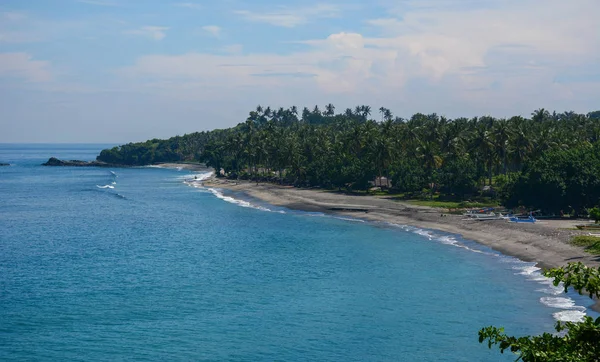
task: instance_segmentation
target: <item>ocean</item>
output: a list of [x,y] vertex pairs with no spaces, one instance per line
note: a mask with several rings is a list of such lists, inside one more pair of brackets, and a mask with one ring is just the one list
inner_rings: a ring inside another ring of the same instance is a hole
[[77,360],[330,361],[512,361],[516,357],[478,343],[478,329],[489,325],[503,326],[510,335],[550,333],[556,320],[578,320],[592,301],[575,294],[564,294],[539,274],[539,268],[454,235],[400,225],[367,222],[273,207],[244,195],[203,188],[194,178],[204,178],[208,173],[152,167],[134,168],[61,168],[39,166],[50,157],[93,160],[101,149],[113,145],[33,145],[1,144],[0,161],[12,164],[0,169],[0,360]]

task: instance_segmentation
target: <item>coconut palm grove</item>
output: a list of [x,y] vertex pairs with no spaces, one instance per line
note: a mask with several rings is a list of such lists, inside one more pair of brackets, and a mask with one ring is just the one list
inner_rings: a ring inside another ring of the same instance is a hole
[[102,151],[97,160],[122,165],[145,165],[161,162],[200,161],[221,171],[220,176],[290,185],[352,191],[369,191],[377,177],[384,177],[392,182],[382,184],[382,191],[411,198],[463,201],[485,199],[499,202],[509,207],[521,206],[539,209],[546,213],[580,215],[600,203],[600,111],[581,114],[570,112],[558,113],[539,108],[528,117],[495,118],[490,116],[451,119],[435,114],[416,114],[407,119],[396,117],[385,106],[375,110],[364,104],[337,114],[333,104],[328,104],[322,110],[317,106],[299,111],[297,107],[273,109],[260,106],[250,112],[246,121],[228,129],[192,133],[163,140],[154,139],[139,143],[131,143]]

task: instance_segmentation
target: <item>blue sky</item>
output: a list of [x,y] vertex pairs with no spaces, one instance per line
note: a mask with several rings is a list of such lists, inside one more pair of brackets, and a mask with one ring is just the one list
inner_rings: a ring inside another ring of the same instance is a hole
[[244,120],[250,110],[259,104],[277,107],[324,105],[331,102],[340,110],[360,104],[390,108],[396,115],[407,117],[416,112],[445,114],[450,117],[491,114],[500,117],[528,115],[537,108],[583,112],[600,109],[600,33],[596,20],[600,7],[598,0],[391,0],[355,1],[191,0],[3,0],[0,9],[0,142],[127,142],[232,126]]

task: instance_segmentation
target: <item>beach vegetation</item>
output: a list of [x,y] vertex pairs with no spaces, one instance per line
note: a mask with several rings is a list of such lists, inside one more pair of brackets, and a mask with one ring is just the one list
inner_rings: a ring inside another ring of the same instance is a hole
[[526,164],[519,178],[512,184],[507,196],[507,206],[511,207],[521,205],[529,206],[557,212],[562,210],[571,213],[576,216],[587,216],[587,209],[597,204],[600,199],[600,142],[594,145],[585,143],[571,147],[562,147],[546,151],[537,158]]
[[586,251],[592,254],[600,255],[600,237],[593,236],[589,235],[578,235],[571,238],[571,244],[578,246],[584,247]]
[[492,201],[486,202],[476,202],[454,201],[442,201],[438,199],[432,200],[408,200],[409,203],[415,205],[431,207],[449,209],[455,209],[476,208],[491,207],[495,207],[499,206],[497,202]]
[[588,209],[589,217],[594,220],[597,225],[600,221],[600,207],[595,207],[589,210]]
[[349,192],[363,191],[366,195],[376,179],[383,176],[392,182],[381,187],[383,193],[412,195],[421,200],[441,198],[450,201],[479,201],[491,198],[512,208],[522,206],[531,209],[541,209],[544,213],[580,215],[600,202],[600,119],[595,112],[584,114],[570,112],[558,113],[540,109],[533,112],[530,117],[493,118],[489,116],[451,119],[437,114],[415,114],[408,118],[395,116],[385,107],[379,107],[377,112],[365,104],[338,111],[331,103],[325,106],[277,108],[259,106],[249,113],[246,120],[229,129],[194,133],[167,139],[128,144],[102,151],[97,160],[113,164],[139,165],[163,162],[199,161],[224,172],[223,177],[306,187],[312,187]]
[[[557,322],[555,326],[556,333],[545,333],[539,336],[526,336],[520,337],[508,336],[503,329],[491,326],[479,330],[479,343],[487,342],[489,348],[497,346],[501,353],[509,351],[517,355],[517,361],[531,362],[600,361],[600,318],[594,319],[586,315],[581,322]],[[565,294],[571,287],[580,294],[587,294],[591,297],[600,298],[600,268],[587,267],[581,263],[570,263],[565,267],[548,270],[544,272],[545,276],[552,278],[555,286],[563,285]]]

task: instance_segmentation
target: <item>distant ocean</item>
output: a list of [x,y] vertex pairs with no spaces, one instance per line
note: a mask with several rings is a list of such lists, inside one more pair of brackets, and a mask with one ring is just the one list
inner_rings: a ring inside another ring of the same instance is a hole
[[532,263],[525,263],[449,234],[398,225],[376,224],[272,207],[242,195],[203,188],[192,179],[206,177],[206,173],[149,167],[124,169],[43,167],[39,165],[51,157],[92,160],[105,145],[1,145],[0,160],[12,165],[0,168],[0,360],[99,360],[358,361],[513,361],[515,356],[479,345],[477,331],[486,325],[504,326],[508,334],[521,335],[551,332],[556,320],[576,320],[584,314],[591,301],[574,294],[564,295],[547,280]]

